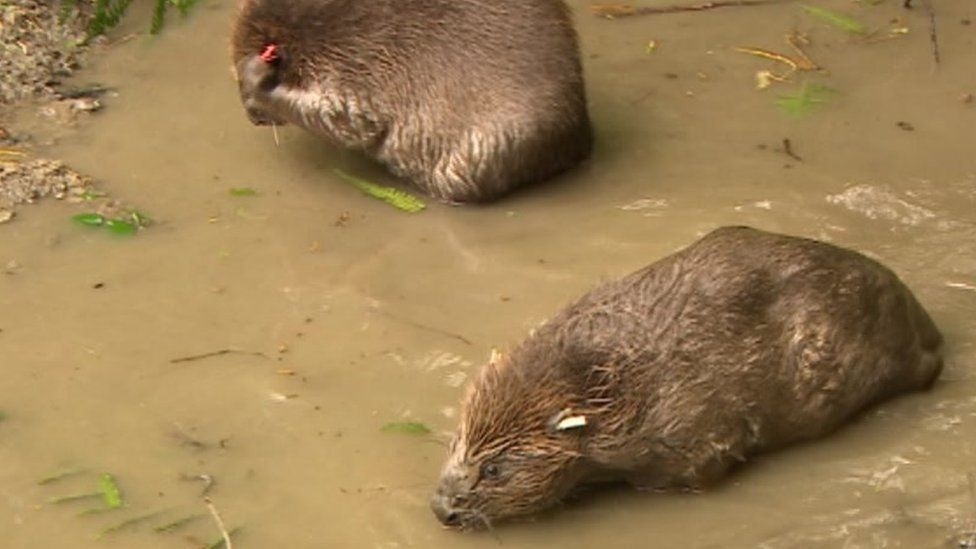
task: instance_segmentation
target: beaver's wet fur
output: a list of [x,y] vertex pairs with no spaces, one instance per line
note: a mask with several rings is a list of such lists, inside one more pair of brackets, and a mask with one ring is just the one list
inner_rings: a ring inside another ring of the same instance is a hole
[[[592,139],[576,35],[569,10],[561,0],[240,0],[231,49],[242,100],[249,117],[256,124],[293,123],[321,135],[342,146],[363,150],[431,195],[448,202],[488,201],[524,184],[547,179],[579,163],[591,152]],[[275,62],[267,63],[259,56],[270,43],[277,47]]]
[[941,335],[927,313],[893,272],[863,255],[828,244],[740,227],[725,227],[711,233],[689,247],[628,276],[591,291],[538,329],[510,354],[487,365],[466,394],[460,422],[431,507],[444,524],[464,528],[487,525],[499,519],[539,511],[559,501],[576,485],[595,478],[623,480],[643,489],[700,488],[721,477],[733,465],[757,453],[827,434],[868,406],[895,395],[929,387],[941,372]]

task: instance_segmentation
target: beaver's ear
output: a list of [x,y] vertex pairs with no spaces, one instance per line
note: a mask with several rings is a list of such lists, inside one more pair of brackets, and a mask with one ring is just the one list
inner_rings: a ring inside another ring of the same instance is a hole
[[575,412],[570,408],[566,408],[554,414],[549,421],[547,426],[550,434],[557,434],[567,432],[582,432],[588,424],[587,416],[583,414]]

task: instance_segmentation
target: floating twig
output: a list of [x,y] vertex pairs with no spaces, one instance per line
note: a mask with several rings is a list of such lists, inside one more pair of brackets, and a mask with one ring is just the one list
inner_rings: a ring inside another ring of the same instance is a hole
[[376,312],[394,320],[407,324],[416,328],[434,333],[457,340],[467,345],[473,345],[472,341],[462,335],[424,324],[405,317],[394,314],[378,308],[373,308]]
[[220,549],[224,548],[229,547],[227,539],[228,540],[235,535],[241,530],[241,527],[235,527],[229,531],[228,536],[226,539],[222,537],[213,543],[209,545],[206,549]]
[[793,151],[791,139],[785,137],[782,141],[783,148],[783,152],[788,156],[800,162],[804,160]]
[[205,474],[193,475],[182,474],[179,480],[186,481],[203,481],[204,486],[200,494],[201,497],[206,497],[213,487],[215,483],[215,481],[212,475],[204,473]]
[[923,0],[923,4],[929,18],[929,36],[932,47],[932,52],[935,68],[938,68],[940,64],[940,52],[937,31],[936,16],[933,4],[932,4],[931,0]]
[[246,351],[235,349],[221,349],[216,351],[172,359],[169,362],[173,364],[185,362],[191,362],[228,354],[240,354],[258,356],[264,358],[268,358],[263,353]]
[[204,497],[203,500],[214,520],[222,536],[225,549],[233,549],[232,547],[231,534],[228,532],[220,515],[212,501],[209,497]]
[[766,88],[773,81],[783,82],[788,80],[791,75],[798,71],[817,71],[821,69],[801,47],[801,44],[807,44],[808,40],[800,34],[786,35],[786,41],[796,53],[795,57],[789,56],[761,48],[745,47],[734,47],[734,51],[772,60],[786,65],[790,68],[785,74],[779,75],[769,71],[762,71],[757,75],[760,89]]
[[687,5],[677,5],[653,7],[638,7],[628,4],[597,4],[591,6],[591,11],[597,16],[612,19],[623,17],[658,14],[664,14],[697,11],[702,11],[726,7],[737,7],[756,6],[779,3],[785,0],[714,0]]
[[[923,6],[929,18],[929,35],[932,46],[932,53],[936,68],[940,66],[940,54],[937,31],[935,10],[930,0],[922,0]],[[904,9],[913,9],[913,0],[904,0],[903,5]]]

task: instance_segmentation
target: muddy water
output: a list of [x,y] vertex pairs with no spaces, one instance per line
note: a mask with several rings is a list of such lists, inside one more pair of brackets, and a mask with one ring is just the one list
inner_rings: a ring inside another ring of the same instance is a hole
[[[63,139],[53,152],[159,220],[153,229],[126,241],[72,227],[65,220],[78,211],[56,203],[31,208],[2,230],[0,265],[16,259],[16,274],[0,276],[0,460],[0,547],[193,547],[216,540],[218,532],[199,497],[205,482],[185,478],[209,474],[215,481],[208,494],[240,547],[496,547],[496,537],[442,531],[425,505],[444,454],[439,437],[453,428],[462,384],[495,346],[508,346],[570,299],[603,278],[621,275],[675,250],[717,225],[737,223],[829,240],[861,250],[891,265],[915,290],[948,336],[948,367],[934,391],[887,404],[831,438],[759,459],[714,490],[702,495],[650,495],[621,490],[595,494],[538,520],[497,529],[504,546],[817,547],[934,547],[976,526],[976,503],[966,494],[966,474],[976,470],[976,161],[973,146],[976,107],[960,99],[976,89],[976,28],[960,22],[976,16],[971,2],[937,2],[942,65],[934,71],[924,14],[891,1],[872,7],[830,1],[883,32],[897,16],[911,32],[892,40],[863,43],[815,21],[794,5],[734,9],[612,21],[594,18],[576,1],[598,147],[592,162],[555,183],[531,189],[489,207],[455,208],[436,205],[413,217],[362,196],[332,175],[336,166],[388,184],[393,180],[354,154],[337,152],[297,129],[281,128],[277,147],[268,129],[250,127],[239,106],[228,66],[226,40],[231,1],[204,3],[188,21],[171,25],[159,39],[136,38],[109,51],[81,80],[110,84],[120,93],[86,130]],[[841,92],[806,118],[789,118],[775,108],[774,96],[796,90],[795,84],[756,91],[753,75],[769,63],[731,50],[738,45],[790,53],[783,36],[796,29],[810,33],[810,56],[830,71],[812,78]],[[98,501],[45,505],[51,497],[94,491],[101,471],[113,472],[126,495],[126,510],[78,517]],[[422,421],[435,431],[429,438],[379,431],[393,421]],[[94,542],[102,528],[159,510],[162,514]],[[172,534],[155,534],[151,528],[196,513],[204,516]],[[37,479],[73,467],[87,471],[44,486]],[[231,187],[254,187],[256,197],[231,197]],[[180,362],[173,360],[227,349],[240,351]],[[784,137],[801,161],[784,154]]]

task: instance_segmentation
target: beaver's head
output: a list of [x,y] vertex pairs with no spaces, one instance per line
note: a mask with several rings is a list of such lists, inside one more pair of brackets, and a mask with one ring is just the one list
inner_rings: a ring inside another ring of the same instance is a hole
[[579,480],[583,472],[582,437],[587,421],[585,416],[574,411],[580,400],[573,384],[559,378],[558,369],[529,367],[494,357],[469,389],[463,404],[460,425],[450,447],[450,455],[441,473],[438,489],[430,504],[438,519],[445,525],[465,529],[486,526],[499,519],[536,512],[558,502]]

